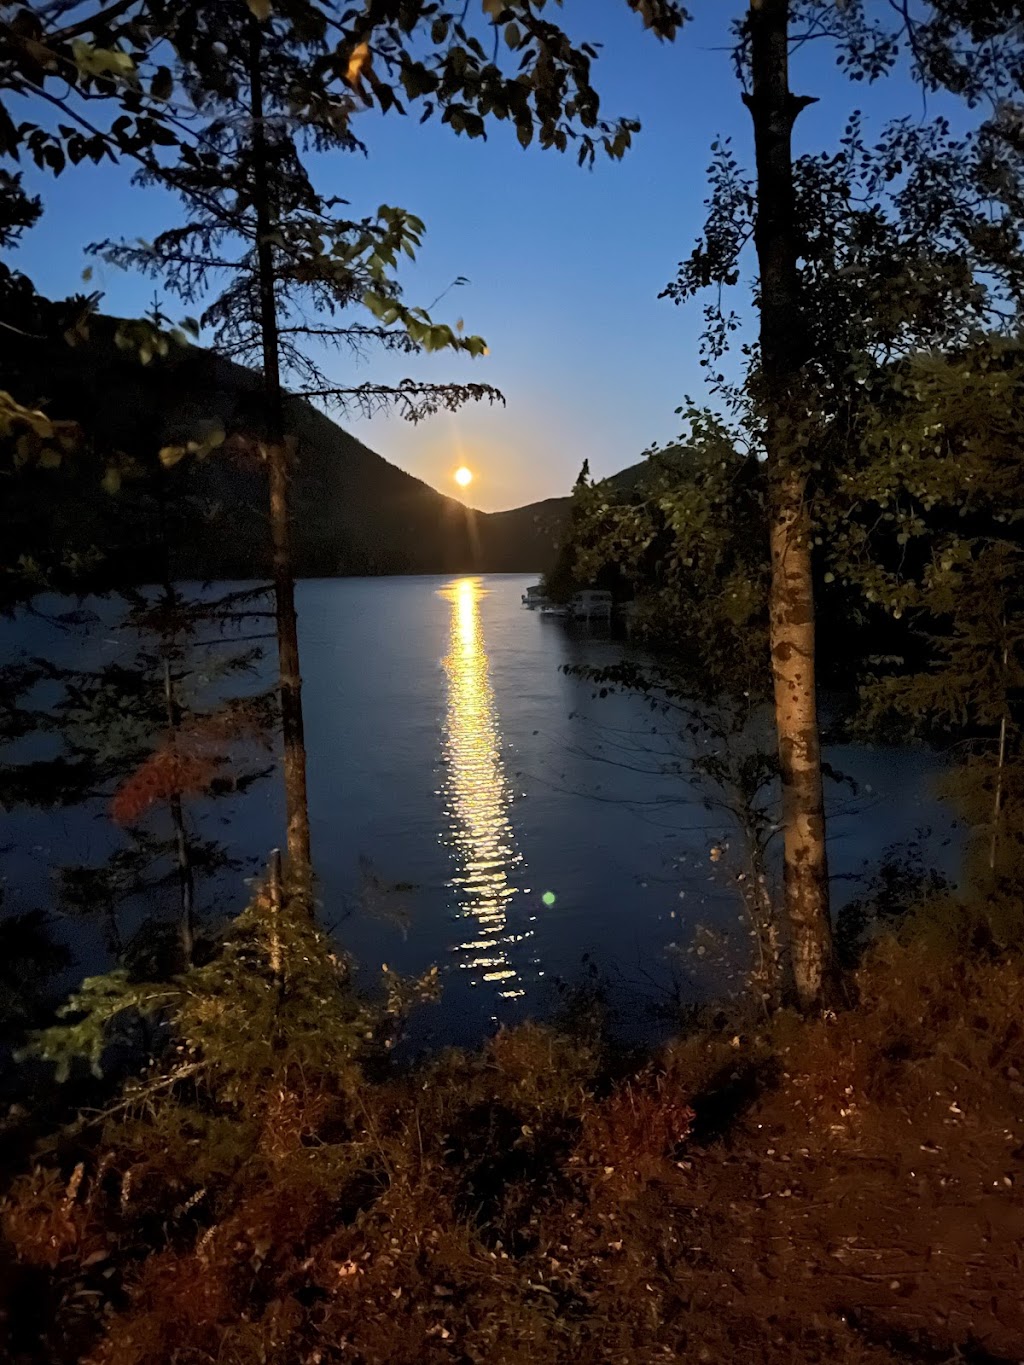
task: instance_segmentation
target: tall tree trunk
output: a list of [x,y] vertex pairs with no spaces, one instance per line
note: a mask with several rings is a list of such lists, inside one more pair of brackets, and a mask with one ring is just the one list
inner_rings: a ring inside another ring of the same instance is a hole
[[770,637],[782,789],[785,904],[791,944],[795,994],[802,1009],[815,1009],[831,989],[834,959],[832,943],[820,745],[816,705],[814,601],[812,575],[812,534],[807,502],[805,403],[801,404],[800,371],[807,357],[806,329],[802,324],[792,153],[792,129],[799,112],[812,100],[793,96],[789,84],[789,0],[750,0],[749,17],[753,92],[743,97],[753,118],[758,183],[756,241],[760,273],[760,333],[762,400],[770,490]]
[[265,455],[268,469],[281,707],[287,828],[286,845],[292,874],[305,879],[311,870],[311,854],[300,667],[294,589],[290,509],[290,452],[285,440],[279,358],[279,341],[272,240],[274,221],[271,199],[261,65],[263,43],[261,25],[254,15],[249,18],[249,77],[252,123],[254,197],[262,342],[266,432]]

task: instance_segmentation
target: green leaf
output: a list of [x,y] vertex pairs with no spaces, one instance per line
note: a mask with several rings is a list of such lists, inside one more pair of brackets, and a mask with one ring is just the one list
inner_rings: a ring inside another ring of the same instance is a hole
[[102,487],[109,495],[115,495],[120,491],[122,480],[121,472],[114,466],[108,468],[102,480]]

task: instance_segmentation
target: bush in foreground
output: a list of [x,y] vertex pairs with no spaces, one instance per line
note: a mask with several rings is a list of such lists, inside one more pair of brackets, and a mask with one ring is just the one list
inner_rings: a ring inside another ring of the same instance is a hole
[[107,1114],[63,1132],[9,1190],[3,1209],[6,1357],[16,1361],[154,1365],[211,1362],[409,1365],[473,1362],[837,1361],[1008,1360],[1024,1356],[1024,1315],[1018,1290],[1024,1179],[1024,963],[994,949],[968,960],[920,941],[879,940],[857,975],[858,1007],[814,1023],[783,1014],[758,1033],[697,1029],[625,1075],[601,1046],[532,1025],[500,1034],[475,1054],[449,1052],[406,1074],[389,1074],[386,1044],[403,992],[373,1008],[355,1001],[345,968],[299,910],[273,908],[259,898],[216,961],[185,974],[154,1026],[164,1040],[148,1073],[130,1083]]

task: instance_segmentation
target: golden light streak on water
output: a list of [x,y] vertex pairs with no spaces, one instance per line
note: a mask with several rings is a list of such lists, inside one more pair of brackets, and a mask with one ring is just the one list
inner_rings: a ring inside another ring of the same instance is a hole
[[449,841],[457,868],[452,880],[462,917],[473,922],[464,942],[457,945],[463,967],[478,981],[495,985],[501,998],[514,999],[525,995],[522,979],[510,960],[509,949],[528,935],[509,932],[508,907],[518,892],[511,879],[523,860],[516,848],[510,816],[512,793],[501,755],[501,736],[480,614],[480,601],[488,594],[478,577],[465,577],[446,585],[438,594],[451,604],[449,651],[443,662],[447,678],[447,701],[442,750],[446,768],[444,791]]

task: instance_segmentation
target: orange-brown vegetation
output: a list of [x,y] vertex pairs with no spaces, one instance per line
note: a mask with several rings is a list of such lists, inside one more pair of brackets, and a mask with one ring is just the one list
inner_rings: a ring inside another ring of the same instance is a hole
[[111,801],[111,818],[120,825],[132,825],[155,806],[176,797],[189,797],[204,794],[228,764],[227,746],[244,741],[259,741],[265,739],[258,705],[243,697],[230,703],[213,713],[187,717],[175,735],[157,748],[120,784]]
[[98,1137],[66,1136],[11,1186],[2,1213],[6,1249],[5,1360],[110,1364],[424,1365],[683,1361],[871,1365],[893,1362],[1024,1360],[1024,963],[995,953],[969,962],[918,943],[881,942],[857,975],[857,1007],[810,1023],[784,1014],[762,1029],[696,1028],[641,1068],[616,1063],[602,1047],[531,1025],[499,1035],[477,1054],[450,1052],[401,1077],[334,1086],[309,1065],[268,1076],[261,1103],[235,1106],[182,1086],[110,1117]]
[[205,756],[183,752],[176,746],[167,746],[156,750],[145,759],[117,789],[110,803],[111,818],[118,824],[127,825],[135,823],[154,806],[176,796],[197,795],[206,790],[216,771],[216,762]]

